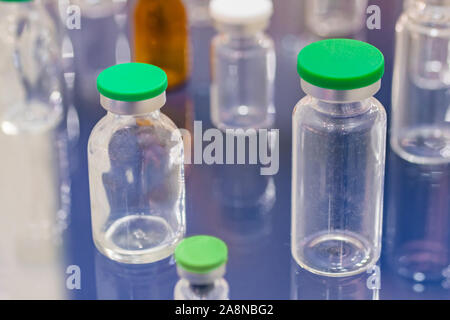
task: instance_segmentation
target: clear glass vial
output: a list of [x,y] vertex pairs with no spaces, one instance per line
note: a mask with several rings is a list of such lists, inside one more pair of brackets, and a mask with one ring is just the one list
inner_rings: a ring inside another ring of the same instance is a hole
[[389,178],[389,195],[387,221],[387,241],[389,249],[389,260],[401,275],[421,281],[442,279],[444,270],[450,265],[450,195],[449,191],[450,181],[450,16],[450,0],[410,0],[405,3],[405,9],[396,26],[396,51],[392,97],[392,118],[391,127],[392,169]]
[[175,300],[229,300],[229,287],[227,282],[224,278],[228,256],[228,249],[226,244],[220,239],[210,236],[201,235],[187,238],[182,241],[175,250],[175,257],[178,273],[181,278],[177,283],[175,287],[174,296]]
[[59,40],[54,22],[40,1],[26,0],[0,0],[0,49],[0,86],[2,90],[0,96],[0,123],[3,134],[14,135],[23,132],[29,132],[46,130],[54,127],[59,123],[63,115],[62,94],[62,75]]
[[304,48],[298,56],[298,71],[301,78],[301,86],[308,95],[298,103],[293,114],[293,165],[292,188],[292,255],[299,265],[309,271],[320,275],[337,277],[358,274],[373,266],[379,258],[381,249],[383,189],[385,164],[386,114],[383,106],[372,96],[379,90],[384,68],[384,57],[378,49],[364,42],[346,39],[331,39],[316,42]]
[[274,100],[274,84],[276,64],[276,58],[273,41],[264,32],[269,23],[273,10],[272,0],[212,0],[210,4],[210,14],[219,33],[212,41],[211,60],[212,77],[211,92],[211,115],[213,124],[221,129],[232,128],[262,128],[269,127],[273,124],[275,115]]
[[365,22],[365,15],[368,4],[368,0],[306,0],[305,7],[305,18],[308,29],[315,34],[322,37],[330,37],[347,36],[356,34],[363,29]]
[[152,65],[137,63],[128,63],[114,66],[105,70],[99,75],[97,83],[101,98],[101,104],[109,112],[94,128],[89,139],[88,150],[92,224],[94,242],[99,251],[111,259],[125,263],[150,263],[170,256],[185,233],[185,195],[183,142],[179,131],[172,121],[158,110],[166,103],[167,75],[159,68]]

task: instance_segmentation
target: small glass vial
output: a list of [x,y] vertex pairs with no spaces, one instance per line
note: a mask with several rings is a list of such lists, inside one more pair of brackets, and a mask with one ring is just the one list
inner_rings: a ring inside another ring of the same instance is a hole
[[24,132],[41,132],[55,127],[63,117],[62,90],[63,76],[58,33],[54,21],[40,1],[28,0],[0,0],[0,27],[2,31],[0,35],[0,86],[2,90],[0,97],[0,124],[2,132],[8,135],[15,135]]
[[160,260],[170,256],[185,233],[185,195],[183,142],[179,131],[172,121],[158,110],[166,103],[167,76],[161,69],[152,65],[137,63],[125,63],[108,68],[99,75],[97,83],[101,98],[101,104],[109,112],[94,128],[89,139],[88,150],[92,224],[94,242],[99,251],[111,259],[124,263],[148,263]]
[[315,34],[322,37],[338,37],[354,35],[363,29],[365,22],[365,15],[368,4],[368,0],[306,0],[305,6],[305,18],[308,29]]
[[211,92],[211,115],[213,124],[220,129],[235,128],[267,128],[273,124],[275,115],[274,100],[274,84],[276,65],[276,58],[273,41],[264,32],[269,23],[273,10],[272,0],[212,0],[210,6],[210,13],[219,33],[212,41],[211,60],[212,77]]
[[220,239],[210,236],[200,235],[187,238],[180,243],[175,251],[175,257],[178,273],[181,278],[175,286],[174,296],[175,300],[229,300],[229,287],[227,282],[224,278],[228,256],[228,250],[226,244]]
[[404,12],[396,25],[396,52],[392,94],[391,153],[388,197],[387,228],[388,259],[391,265],[399,274],[417,281],[434,281],[443,279],[450,262],[450,107],[450,1],[438,0],[412,0],[406,2]]
[[190,70],[188,17],[182,0],[138,0],[134,11],[135,59],[138,62],[149,63],[160,66],[166,73],[168,77],[168,89],[172,89],[186,82],[189,76]]
[[300,266],[315,274],[334,277],[355,275],[372,267],[379,259],[381,247],[383,195],[385,163],[386,114],[383,106],[372,96],[379,90],[384,69],[384,57],[378,49],[369,44],[360,41],[347,39],[330,39],[313,43],[302,50],[298,57],[298,71],[301,78],[301,85],[307,96],[298,103],[293,113],[293,165],[292,188],[292,255]]

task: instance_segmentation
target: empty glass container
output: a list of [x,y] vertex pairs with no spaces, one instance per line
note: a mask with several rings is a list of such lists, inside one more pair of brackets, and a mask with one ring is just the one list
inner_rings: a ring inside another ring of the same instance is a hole
[[274,84],[276,64],[276,59],[273,42],[264,32],[268,25],[273,11],[273,6],[271,0],[211,0],[210,9],[211,16],[219,33],[212,41],[211,58],[211,116],[213,124],[221,129],[232,128],[264,128],[269,127],[273,124],[275,115],[274,100]]
[[109,112],[94,128],[89,139],[88,150],[92,224],[94,242],[100,252],[114,260],[125,263],[147,263],[163,259],[171,255],[179,241],[183,238],[185,231],[185,191],[183,161],[184,157],[182,136],[172,121],[158,110],[166,103],[167,76],[160,68],[150,65],[138,63],[128,63],[114,66],[102,72],[98,78],[98,86],[101,96],[101,104]]
[[393,151],[389,187],[387,238],[389,253],[389,259],[394,267],[400,274],[418,281],[436,280],[442,279],[450,261],[450,114],[450,0],[415,0],[406,2],[404,12],[396,25],[397,39],[393,86],[391,147]]
[[305,7],[305,14],[306,24],[309,30],[319,36],[324,37],[350,36],[358,33],[365,26],[366,11],[368,4],[368,0],[306,0]]
[[174,296],[175,300],[229,300],[229,287],[227,282],[224,278],[228,256],[228,249],[225,243],[220,239],[210,236],[193,236],[182,241],[175,250],[175,257],[178,273],[181,278],[175,286]]
[[63,117],[62,93],[62,76],[60,48],[55,23],[40,1],[6,0],[0,0],[0,27],[2,31],[0,35],[0,86],[1,90],[0,99],[0,123],[3,134],[14,135],[23,132],[38,132],[55,127]]
[[320,275],[337,277],[358,274],[373,266],[379,259],[381,248],[383,191],[385,162],[386,114],[382,104],[372,96],[379,90],[384,68],[384,59],[382,53],[371,45],[360,41],[344,39],[331,39],[317,42],[305,47],[298,56],[298,67],[302,88],[308,94],[296,105],[293,117],[293,164],[292,187],[292,255],[299,265],[309,271]]

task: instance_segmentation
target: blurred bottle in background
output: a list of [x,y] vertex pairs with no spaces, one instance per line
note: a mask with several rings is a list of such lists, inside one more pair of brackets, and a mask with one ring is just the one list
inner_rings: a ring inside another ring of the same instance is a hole
[[0,249],[0,286],[6,291],[8,299],[60,299],[65,298],[65,257],[63,251],[63,244],[64,232],[67,228],[70,218],[70,187],[69,172],[67,160],[67,144],[65,132],[63,126],[59,125],[50,129],[31,133],[23,133],[11,136],[0,133],[0,147],[8,152],[3,153],[0,162],[0,215],[2,222],[0,226],[0,241],[2,245]]
[[368,0],[306,0],[305,7],[305,16],[306,24],[309,30],[318,36],[323,37],[339,37],[352,35],[357,33],[364,27],[365,19],[365,15],[368,3]]
[[209,13],[209,6],[210,0],[184,0],[185,5],[188,13],[189,22],[191,26],[202,26],[209,25],[211,21]]
[[109,16],[113,15],[122,10],[123,10],[127,3],[127,0],[70,0],[71,4],[79,6],[82,12],[85,17],[94,18],[100,18]]
[[272,39],[263,32],[268,25],[273,12],[273,5],[271,0],[249,0],[245,1],[233,0],[213,0],[209,8],[219,34],[212,40],[211,57],[211,73],[212,77],[211,92],[211,118],[214,125],[220,129],[233,128],[266,128],[272,125],[275,117],[274,96],[274,85],[276,65],[276,56]]
[[139,0],[136,5],[134,11],[134,35],[135,47],[134,56],[136,62],[148,63],[156,65],[162,68],[167,74],[169,83],[169,90],[182,84],[188,79],[190,70],[188,21],[186,11],[182,0]]
[[1,129],[5,134],[14,135],[23,132],[36,132],[54,127],[63,116],[61,59],[57,38],[57,33],[54,22],[40,1],[11,1],[0,0],[0,27],[2,31],[0,38],[0,104],[0,119]]
[[[116,64],[130,62],[131,60],[130,44],[128,32],[127,0],[77,0],[72,3],[80,6],[81,16],[79,29],[67,30],[72,43],[75,60],[76,84],[74,85],[79,87],[80,96],[77,98],[85,100],[83,105],[92,105],[98,102],[98,93],[96,89],[96,79],[100,72],[106,68]],[[67,1],[60,5],[60,13],[63,18],[67,16]]]
[[405,11],[398,22],[395,66],[393,84],[392,123],[391,145],[392,149],[387,210],[387,240],[389,259],[398,273],[419,282],[442,279],[450,263],[450,90],[450,2],[433,0],[410,0],[405,5]]

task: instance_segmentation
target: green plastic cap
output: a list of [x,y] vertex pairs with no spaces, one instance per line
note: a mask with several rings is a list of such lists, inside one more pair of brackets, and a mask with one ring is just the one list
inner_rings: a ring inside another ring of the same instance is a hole
[[228,249],[226,244],[221,240],[215,237],[209,236],[201,235],[199,236],[195,236],[184,239],[177,247],[174,254],[177,265],[188,272],[199,274],[204,274],[213,271],[226,264],[228,257]]
[[34,0],[32,0],[0,0],[0,2],[30,2]]
[[375,83],[381,79],[384,73],[384,57],[380,50],[369,44],[361,41],[349,39],[331,39],[315,42],[305,47],[298,55],[298,73],[303,80],[317,87],[334,90],[350,90],[357,89],[369,86]]
[[110,99],[115,100],[132,102],[146,100],[154,98],[162,94],[166,90],[168,85],[167,76],[163,70],[153,65],[141,63],[126,63],[113,66],[101,72],[97,79],[97,87],[99,92],[104,96]]

